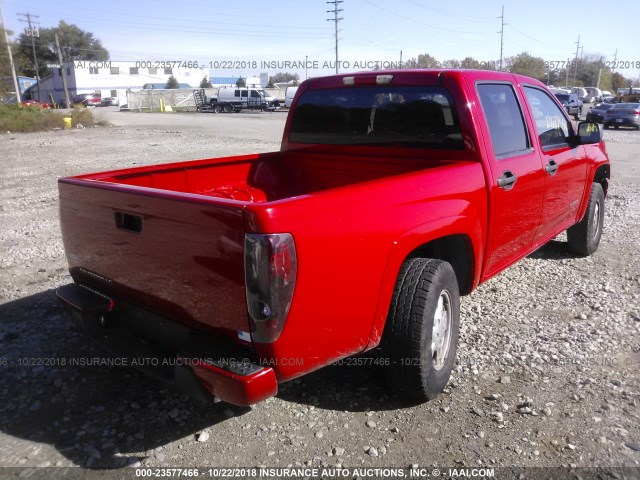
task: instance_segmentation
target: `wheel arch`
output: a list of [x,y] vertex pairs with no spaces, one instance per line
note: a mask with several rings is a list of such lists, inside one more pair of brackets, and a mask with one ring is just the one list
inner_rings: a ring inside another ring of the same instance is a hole
[[414,231],[407,234],[396,243],[396,247],[389,258],[378,300],[378,304],[372,330],[366,350],[377,346],[382,338],[397,278],[403,263],[407,260],[413,258],[432,258],[446,261],[450,263],[456,275],[458,282],[460,294],[465,295],[471,292],[479,282],[480,272],[483,259],[482,248],[484,241],[484,231],[477,218],[475,221],[465,217],[439,219],[439,228],[431,223],[421,226],[422,235]]
[[432,240],[419,246],[409,253],[403,261],[413,258],[429,258],[443,260],[451,264],[457,278],[459,290],[461,295],[465,295],[469,293],[473,290],[475,267],[473,245],[468,235],[462,234],[453,234]]
[[608,192],[608,188],[610,175],[610,164],[603,164],[598,167],[594,175],[593,183],[600,183],[603,189],[606,198]]

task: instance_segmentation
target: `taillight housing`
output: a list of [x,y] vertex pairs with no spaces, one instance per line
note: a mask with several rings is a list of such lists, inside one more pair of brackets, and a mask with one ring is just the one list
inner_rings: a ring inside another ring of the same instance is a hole
[[251,334],[253,342],[266,343],[276,341],[283,329],[291,304],[295,287],[297,272],[297,259],[294,241],[290,234],[246,234],[244,246],[245,272],[245,281],[247,305],[251,326]]

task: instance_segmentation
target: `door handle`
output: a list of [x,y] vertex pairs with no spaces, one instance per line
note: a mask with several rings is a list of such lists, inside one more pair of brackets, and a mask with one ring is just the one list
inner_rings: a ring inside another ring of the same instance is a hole
[[545,167],[545,171],[552,176],[556,173],[559,167],[558,163],[554,160],[550,160]]
[[517,180],[517,176],[510,171],[505,171],[498,179],[497,183],[499,187],[505,190],[510,190],[515,184]]
[[134,233],[141,233],[143,226],[143,217],[139,215],[136,215],[123,212],[115,212],[115,224],[118,229]]

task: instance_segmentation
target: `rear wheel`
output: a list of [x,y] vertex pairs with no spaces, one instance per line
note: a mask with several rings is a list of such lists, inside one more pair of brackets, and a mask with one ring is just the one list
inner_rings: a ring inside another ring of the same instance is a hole
[[593,183],[592,186],[586,213],[582,220],[567,230],[568,246],[569,250],[574,253],[583,256],[588,256],[595,252],[598,248],[602,233],[604,224],[604,192],[602,186],[598,183]]
[[213,112],[216,113],[221,113],[222,111],[222,109],[220,105],[214,105],[213,108]]
[[447,384],[454,364],[459,330],[459,293],[457,279],[450,264],[442,260],[415,258],[406,261],[401,268],[396,284],[384,334],[382,346],[385,356],[389,361],[387,372],[388,379],[394,389],[403,395],[424,401],[435,398]]
[[231,105],[229,104],[225,104],[222,108],[224,113],[231,113],[233,109]]

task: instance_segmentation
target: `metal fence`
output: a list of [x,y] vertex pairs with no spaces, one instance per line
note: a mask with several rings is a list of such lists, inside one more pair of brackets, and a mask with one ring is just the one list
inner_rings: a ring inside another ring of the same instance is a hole
[[163,99],[166,106],[171,106],[173,109],[190,107],[195,109],[196,105],[193,95],[193,88],[188,89],[151,89],[136,91],[127,91],[127,101],[128,109],[140,111],[143,110],[160,110],[160,100]]
[[[160,110],[160,100],[163,99],[166,106],[170,106],[174,109],[178,108],[183,109],[187,108],[192,109],[196,109],[196,103],[193,95],[194,87],[187,89],[149,89],[134,91],[127,91],[127,101],[128,109],[137,111],[148,110]],[[268,95],[278,98],[284,103],[285,91],[277,89],[265,89]],[[205,89],[205,94],[209,96],[217,94],[217,89]]]

